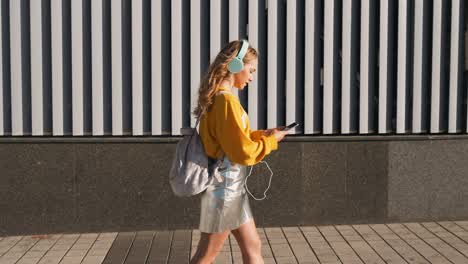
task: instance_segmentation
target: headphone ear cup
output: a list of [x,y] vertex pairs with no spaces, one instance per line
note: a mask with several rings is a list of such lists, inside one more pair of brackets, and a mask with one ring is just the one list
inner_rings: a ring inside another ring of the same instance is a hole
[[236,57],[235,58],[231,60],[231,61],[228,65],[228,70],[232,73],[236,73],[240,72],[243,68],[243,61],[240,59]]

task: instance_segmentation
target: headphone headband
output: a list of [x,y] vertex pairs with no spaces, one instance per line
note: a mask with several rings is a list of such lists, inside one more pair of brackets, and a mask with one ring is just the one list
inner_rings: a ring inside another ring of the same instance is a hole
[[242,44],[237,56],[236,57],[241,60],[243,60],[243,59],[247,52],[249,44],[246,40],[241,40],[241,42]]
[[228,66],[228,70],[232,73],[237,73],[239,72],[244,68],[243,59],[247,52],[249,45],[247,41],[245,40],[241,40],[242,45],[236,57],[235,57],[229,62]]

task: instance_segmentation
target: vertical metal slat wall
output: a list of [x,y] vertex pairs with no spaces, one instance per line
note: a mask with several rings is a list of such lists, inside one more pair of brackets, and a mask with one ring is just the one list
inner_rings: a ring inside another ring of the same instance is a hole
[[468,102],[468,0],[378,0],[136,0],[0,0],[0,136],[157,136],[178,135],[180,128],[196,124],[191,112],[196,105],[199,83],[210,62],[228,41],[246,37],[260,54],[257,76],[247,89],[235,93],[249,114],[252,129],[266,129],[295,121],[301,124],[294,133],[312,135],[430,134],[468,133]]

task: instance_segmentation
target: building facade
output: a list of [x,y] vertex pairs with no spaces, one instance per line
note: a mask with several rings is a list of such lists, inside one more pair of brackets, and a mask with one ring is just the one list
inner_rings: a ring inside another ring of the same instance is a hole
[[[0,6],[0,189],[0,210],[6,214],[0,221],[0,233],[9,234],[39,232],[196,227],[198,219],[198,199],[176,199],[168,188],[167,175],[181,127],[193,126],[195,120],[190,113],[196,101],[200,78],[221,47],[232,40],[246,39],[260,53],[256,79],[237,95],[249,115],[252,129],[264,129],[296,122],[301,124],[270,157],[275,175],[270,197],[266,201],[252,204],[260,225],[403,221],[468,218],[468,168],[465,161],[468,157],[468,1],[464,0],[378,0],[87,0],[2,0]],[[261,193],[266,180],[259,175],[252,184]]]

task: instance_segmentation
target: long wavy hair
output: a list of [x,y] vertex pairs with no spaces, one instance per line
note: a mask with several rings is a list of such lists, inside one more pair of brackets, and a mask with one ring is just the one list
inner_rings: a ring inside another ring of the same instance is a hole
[[[200,117],[204,113],[210,111],[210,108],[213,103],[213,99],[219,86],[223,80],[230,79],[233,74],[228,71],[228,64],[238,53],[241,47],[241,41],[237,40],[229,43],[223,47],[214,60],[209,66],[207,71],[202,78],[199,86],[198,95],[198,102],[196,107],[193,112],[196,117]],[[244,64],[249,62],[257,58],[258,54],[256,50],[250,46],[249,47],[243,59]]]

